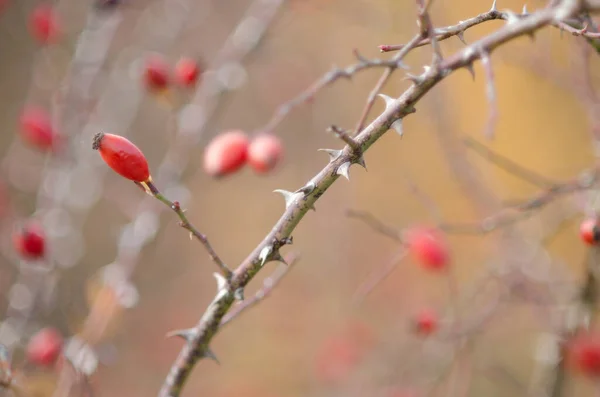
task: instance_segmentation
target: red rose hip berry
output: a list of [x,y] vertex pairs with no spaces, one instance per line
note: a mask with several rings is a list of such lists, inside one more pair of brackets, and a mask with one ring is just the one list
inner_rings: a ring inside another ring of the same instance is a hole
[[406,235],[406,241],[408,249],[417,262],[421,264],[426,268],[433,270],[441,270],[445,268],[449,261],[449,251],[446,242],[440,232],[436,229],[425,227],[417,227],[408,231]]
[[574,370],[588,376],[596,377],[600,376],[600,334],[586,333],[575,336],[567,345],[567,355],[568,361]]
[[271,134],[263,134],[259,135],[251,141],[248,151],[248,161],[251,167],[258,173],[266,173],[272,170],[280,161],[283,155],[283,146],[280,139],[276,136]]
[[51,122],[50,115],[43,109],[35,107],[27,107],[22,111],[20,118],[20,135],[25,142],[44,151],[53,149],[56,139],[56,135]]
[[435,332],[438,328],[439,323],[438,316],[436,312],[430,309],[423,309],[419,312],[418,312],[414,320],[414,326],[415,332],[421,335],[429,335]]
[[597,245],[600,241],[600,228],[599,224],[598,219],[594,218],[590,218],[583,221],[580,226],[580,238],[586,243],[590,245]]
[[32,336],[26,348],[26,354],[28,361],[41,366],[52,366],[56,361],[61,353],[63,345],[63,339],[59,331],[54,328],[48,327],[42,329]]
[[46,239],[44,231],[38,224],[31,223],[24,226],[13,235],[13,241],[14,247],[21,257],[28,259],[40,259],[45,255],[46,247]]
[[200,75],[200,69],[197,61],[190,58],[181,58],[175,66],[174,75],[175,81],[180,85],[186,87],[190,87],[195,85]]
[[144,81],[147,88],[153,91],[160,91],[166,89],[169,83],[169,66],[163,58],[158,56],[154,56],[147,59],[144,69]]
[[238,170],[246,163],[248,154],[249,141],[246,133],[240,130],[233,130],[221,134],[217,136],[206,146],[204,156],[204,169],[207,174],[214,177],[222,176],[233,173]]
[[48,44],[54,42],[60,34],[59,21],[57,14],[53,7],[47,4],[41,4],[34,9],[30,15],[29,22],[29,28],[32,35],[40,44]]
[[120,175],[130,180],[137,182],[148,182],[151,178],[147,161],[141,150],[130,141],[122,136],[105,133],[99,133],[95,135],[93,143],[93,149],[99,151],[102,158],[110,168]]

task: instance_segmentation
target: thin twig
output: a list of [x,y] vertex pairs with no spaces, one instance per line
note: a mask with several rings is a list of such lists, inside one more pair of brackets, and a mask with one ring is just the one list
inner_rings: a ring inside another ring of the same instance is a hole
[[557,183],[516,163],[512,160],[496,152],[475,140],[469,137],[465,137],[463,141],[466,146],[482,157],[513,175],[533,185],[543,189],[550,189],[557,185]]
[[165,197],[156,187],[152,182],[145,182],[149,189],[153,197],[154,197],[167,206],[176,213],[180,220],[179,225],[190,232],[190,237],[195,237],[205,248],[211,259],[219,268],[228,281],[231,279],[233,273],[226,264],[222,261],[213,248],[208,239],[205,235],[198,231],[196,227],[192,225],[185,214],[185,210],[181,209],[180,205],[178,201],[172,201]]

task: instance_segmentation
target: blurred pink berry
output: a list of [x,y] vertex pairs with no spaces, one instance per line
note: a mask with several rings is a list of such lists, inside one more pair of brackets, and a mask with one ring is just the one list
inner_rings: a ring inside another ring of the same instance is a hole
[[169,66],[163,58],[159,56],[152,56],[146,60],[144,71],[144,79],[147,89],[154,91],[160,91],[166,89],[169,83]]
[[60,23],[56,12],[52,6],[48,4],[40,4],[31,12],[29,20],[29,28],[32,35],[40,44],[48,44],[54,42],[60,34]]
[[415,331],[421,335],[429,335],[433,333],[437,330],[439,325],[438,316],[436,312],[430,309],[423,309],[418,312],[414,320]]
[[567,355],[568,361],[574,370],[587,376],[598,377],[600,376],[600,334],[589,333],[585,332],[574,337],[567,345]]
[[446,267],[449,261],[449,251],[446,242],[440,232],[436,229],[425,227],[416,227],[406,232],[406,240],[407,246],[414,259],[425,267],[432,270],[440,270]]
[[13,236],[13,242],[15,250],[19,253],[20,256],[26,259],[40,259],[45,255],[46,247],[46,238],[43,229],[37,223],[30,223],[19,229]]
[[50,115],[43,109],[35,107],[27,107],[22,111],[20,118],[20,128],[21,136],[25,142],[42,150],[51,150],[56,143],[57,137],[51,123]]
[[52,366],[58,358],[62,350],[63,344],[63,339],[59,331],[54,328],[48,327],[40,330],[30,339],[26,349],[27,360],[39,366]]
[[240,130],[233,130],[221,134],[215,137],[206,147],[204,153],[204,170],[208,175],[216,177],[227,175],[239,170],[247,161],[249,141],[246,133]]
[[260,134],[251,141],[248,151],[248,162],[255,171],[259,173],[266,173],[272,170],[280,161],[283,155],[283,146],[280,139],[276,136],[272,134]]
[[598,219],[594,218],[590,218],[584,220],[580,225],[580,237],[583,241],[589,245],[597,245],[600,241],[600,229]]
[[180,85],[186,87],[190,87],[195,85],[200,75],[200,69],[197,61],[190,58],[182,58],[176,63],[174,73],[175,77],[175,81]]

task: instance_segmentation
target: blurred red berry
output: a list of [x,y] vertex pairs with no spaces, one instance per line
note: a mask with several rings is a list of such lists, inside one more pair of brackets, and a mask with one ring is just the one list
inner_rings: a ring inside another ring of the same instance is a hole
[[439,325],[438,316],[436,312],[430,309],[423,309],[418,312],[414,320],[414,324],[415,330],[418,334],[423,335],[429,335],[433,333],[437,330]]
[[338,337],[329,338],[324,344],[318,354],[316,364],[316,374],[319,380],[328,383],[334,383],[345,380],[361,359],[362,355],[361,349],[348,337]]
[[181,58],[177,63],[175,67],[174,74],[175,81],[180,85],[185,87],[189,87],[195,85],[198,79],[200,72],[198,62],[190,58]]
[[168,86],[169,82],[169,66],[163,58],[158,56],[154,56],[147,59],[144,70],[144,80],[147,88],[151,90],[156,91],[164,90]]
[[149,166],[145,157],[141,150],[130,141],[122,136],[105,133],[99,133],[95,135],[93,143],[93,149],[99,151],[102,158],[116,173],[130,180],[137,182],[146,182],[150,180]]
[[425,227],[419,227],[409,230],[406,234],[406,242],[410,252],[417,262],[421,263],[425,267],[432,270],[440,270],[446,267],[449,261],[449,251],[446,242],[440,232],[436,229]]
[[26,349],[27,360],[39,366],[52,366],[56,361],[62,351],[63,343],[63,339],[59,331],[54,328],[48,327],[40,330],[30,339]]
[[50,115],[43,109],[35,107],[27,107],[22,111],[20,118],[20,128],[21,136],[25,142],[42,150],[51,150],[56,141],[56,135],[52,125]]
[[48,44],[54,42],[58,37],[60,33],[60,23],[56,12],[52,6],[47,4],[40,4],[31,12],[29,20],[29,28],[32,35],[36,40],[42,44]]
[[600,229],[598,219],[594,218],[590,218],[583,221],[580,226],[580,238],[586,243],[590,245],[597,245],[600,241]]
[[35,223],[31,223],[24,226],[13,235],[13,241],[14,247],[21,257],[28,259],[37,259],[41,258],[45,255],[46,245],[45,241],[46,239],[45,234],[41,226]]
[[567,358],[573,369],[585,375],[596,377],[600,376],[600,334],[583,333],[574,337],[567,345]]
[[230,174],[240,169],[247,161],[249,141],[246,133],[240,130],[233,130],[221,134],[217,136],[206,146],[204,156],[204,170],[208,175],[216,177]]
[[258,173],[266,173],[273,169],[279,162],[283,155],[283,147],[281,141],[277,136],[270,134],[260,134],[251,141],[248,151],[248,161],[251,167]]

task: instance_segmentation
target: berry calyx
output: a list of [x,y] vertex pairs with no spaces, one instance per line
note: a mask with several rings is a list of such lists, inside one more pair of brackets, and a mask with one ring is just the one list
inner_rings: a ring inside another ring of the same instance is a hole
[[221,134],[217,136],[206,146],[204,156],[204,169],[207,174],[214,177],[218,177],[233,173],[238,170],[246,163],[248,154],[249,140],[245,132],[238,130],[233,130]]
[[600,376],[600,335],[585,332],[576,336],[567,344],[567,355],[568,361],[574,370],[588,376],[596,377]]
[[93,145],[93,149],[99,151],[102,158],[110,168],[120,175],[130,180],[137,182],[147,182],[151,180],[148,163],[142,151],[130,141],[122,136],[106,133],[99,133],[94,136]]
[[283,155],[283,146],[280,139],[276,136],[272,134],[260,134],[251,141],[248,151],[248,162],[255,171],[259,173],[266,173],[272,170],[280,161]]
[[31,223],[25,225],[13,235],[13,244],[15,249],[19,254],[22,257],[26,259],[39,259],[44,257],[46,249],[46,239],[45,234],[41,226],[35,223]]
[[167,88],[169,81],[169,66],[163,58],[158,56],[154,56],[147,59],[144,69],[144,80],[147,88],[153,91],[161,91]]
[[184,57],[179,60],[175,66],[174,73],[174,77],[176,82],[180,85],[184,87],[190,87],[195,85],[200,75],[200,69],[197,61],[193,59]]
[[416,316],[414,319],[414,326],[415,332],[421,335],[429,335],[435,332],[438,328],[439,322],[437,313],[431,309],[422,309]]
[[58,17],[53,7],[47,4],[41,4],[34,9],[30,15],[29,22],[29,28],[32,35],[40,44],[48,44],[56,41],[56,40],[60,34],[60,25]]
[[584,220],[580,225],[580,238],[586,243],[590,245],[597,245],[600,241],[600,229],[599,220],[596,218],[590,218]]
[[449,264],[449,250],[447,244],[439,230],[427,227],[417,227],[407,231],[405,238],[407,246],[414,259],[425,267],[431,270],[442,270]]
[[59,331],[54,328],[49,327],[39,330],[29,341],[26,350],[27,360],[37,365],[49,367],[55,363],[61,353],[63,345],[63,339]]
[[56,135],[53,128],[49,114],[43,109],[35,107],[28,107],[23,110],[20,117],[20,134],[24,141],[44,151],[52,149],[56,139]]

